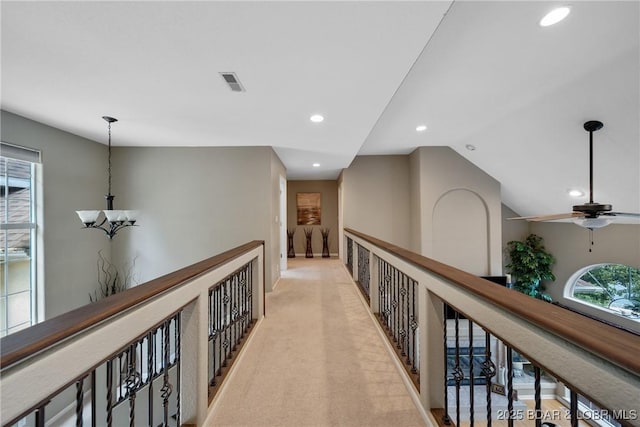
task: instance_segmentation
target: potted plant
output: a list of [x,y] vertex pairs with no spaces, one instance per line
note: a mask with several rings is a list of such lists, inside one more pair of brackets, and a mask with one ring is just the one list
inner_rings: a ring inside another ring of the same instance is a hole
[[531,234],[522,241],[510,241],[507,245],[507,250],[510,260],[506,267],[507,271],[511,273],[514,277],[513,288],[523,293],[539,299],[551,302],[551,296],[545,292],[545,287],[544,282],[555,280],[555,276],[552,272],[552,267],[555,262],[555,257],[545,249],[542,238],[534,234]]

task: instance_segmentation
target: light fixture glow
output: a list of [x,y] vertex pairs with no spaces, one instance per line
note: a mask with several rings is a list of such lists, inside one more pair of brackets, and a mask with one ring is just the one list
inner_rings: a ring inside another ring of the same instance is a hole
[[604,227],[610,224],[611,220],[607,218],[597,217],[599,218],[577,218],[573,219],[574,223],[579,226],[590,229],[595,229]]
[[324,119],[325,118],[321,115],[319,114],[315,114],[310,117],[310,120],[315,123],[319,123],[323,121]]
[[315,168],[320,167],[320,164],[318,163],[313,163],[312,167],[313,166]]
[[580,197],[584,196],[584,192],[581,191],[576,189],[572,189],[568,191],[568,194],[572,197]]
[[427,130],[427,126],[425,125],[420,125],[416,127],[416,131],[418,132],[422,132],[426,130]]
[[540,20],[539,25],[543,27],[547,27],[555,24],[563,20],[569,15],[570,11],[570,7],[561,7],[554,9],[547,14]]

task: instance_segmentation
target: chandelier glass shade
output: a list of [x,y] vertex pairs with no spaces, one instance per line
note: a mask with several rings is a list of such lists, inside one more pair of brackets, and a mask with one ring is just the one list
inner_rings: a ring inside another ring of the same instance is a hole
[[[108,122],[108,191],[105,196],[106,204],[106,209],[102,210],[80,210],[76,212],[85,227],[102,230],[111,240],[120,229],[136,225],[138,211],[132,210],[117,210],[113,209],[113,200],[115,196],[111,194],[111,124],[118,120],[108,116],[101,117]],[[99,223],[100,213],[104,213],[104,216]]]

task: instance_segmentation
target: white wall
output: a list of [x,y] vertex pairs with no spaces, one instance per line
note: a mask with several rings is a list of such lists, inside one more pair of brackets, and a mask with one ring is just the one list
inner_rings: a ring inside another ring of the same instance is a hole
[[[270,149],[271,197],[270,204],[271,214],[269,218],[270,222],[270,245],[264,249],[270,253],[267,259],[271,261],[271,275],[266,277],[272,278],[267,281],[266,291],[270,291],[281,275],[280,266],[281,245],[280,232],[280,222],[284,220],[286,225],[286,218],[280,219],[280,177],[286,178],[286,169],[274,150]],[[286,255],[286,247],[284,252]]]
[[[105,208],[104,196],[107,191],[107,176],[106,172],[107,152],[106,146],[2,110],[1,119],[1,135],[2,141],[42,151],[43,194],[43,217],[42,229],[44,241],[45,318],[50,318],[90,302],[88,295],[96,289],[98,251],[102,250],[108,257],[110,249],[109,241],[102,232],[84,229],[74,210]],[[96,128],[103,128],[104,122],[98,117],[96,121]]]
[[[275,220],[277,206],[278,180],[273,177],[284,170],[272,156],[273,150],[269,147],[119,147],[114,150],[114,191],[118,196],[114,202],[116,208],[140,209],[139,226],[121,231],[114,241],[115,257],[129,261],[135,257],[139,273],[139,281],[144,282],[252,240],[265,240],[265,277],[272,279],[267,285],[269,291],[277,275],[273,273],[273,265],[277,263],[279,250]],[[275,235],[276,244],[272,244]]]

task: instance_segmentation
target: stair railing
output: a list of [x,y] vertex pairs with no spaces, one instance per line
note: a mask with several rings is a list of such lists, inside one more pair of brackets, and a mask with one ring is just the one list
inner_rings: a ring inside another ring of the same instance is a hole
[[[537,427],[549,423],[576,426],[587,420],[592,424],[640,426],[640,336],[542,301],[351,229],[345,229],[345,258],[354,264],[350,270],[358,284],[362,278],[368,282],[368,304],[405,369],[407,384],[412,384],[413,395],[424,416],[435,425],[508,425],[525,419]],[[554,407],[544,406],[545,399],[557,400],[567,406]],[[359,247],[369,252],[369,258],[365,261],[358,257]]]
[[0,414],[2,426],[86,425],[125,426],[148,425],[178,426],[190,424],[202,425],[207,415],[208,406],[253,326],[264,314],[264,241],[253,241],[213,257],[7,336],[0,341]]

